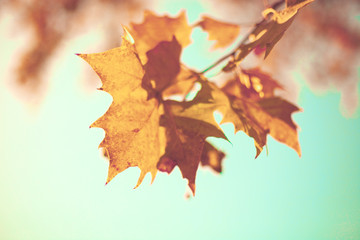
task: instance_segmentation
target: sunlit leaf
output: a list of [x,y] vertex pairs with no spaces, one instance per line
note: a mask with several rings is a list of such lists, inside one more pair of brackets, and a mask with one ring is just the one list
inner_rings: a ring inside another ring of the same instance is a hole
[[104,129],[105,133],[105,137],[99,147],[105,148],[109,157],[109,169],[107,183],[110,181],[119,173],[130,167],[138,166],[141,171],[137,186],[141,183],[146,173],[151,172],[153,180],[157,171],[157,164],[159,157],[159,140],[158,136],[159,126],[158,99],[147,100],[147,92],[141,86],[144,73],[143,68],[132,44],[124,36],[122,46],[102,53],[88,54],[80,54],[79,56],[89,63],[94,70],[99,76],[103,84],[101,90],[105,91],[111,94],[113,101],[106,113],[92,124],[91,127],[98,127]]

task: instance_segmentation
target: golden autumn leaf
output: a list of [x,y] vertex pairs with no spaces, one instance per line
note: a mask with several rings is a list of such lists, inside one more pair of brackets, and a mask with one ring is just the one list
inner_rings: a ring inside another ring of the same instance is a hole
[[284,9],[280,11],[270,8],[263,10],[263,16],[266,17],[271,14],[271,19],[268,21],[264,21],[260,24],[253,30],[249,36],[249,43],[244,43],[239,46],[237,55],[235,56],[235,60],[230,62],[224,67],[223,71],[230,71],[240,62],[253,50],[258,47],[265,48],[265,58],[267,57],[273,48],[276,44],[282,37],[293,21],[295,17],[298,12],[298,10],[316,0],[306,0],[298,4],[288,6]]
[[159,159],[159,136],[158,138],[159,126],[158,99],[153,99],[147,100],[148,95],[147,91],[142,88],[142,81],[144,74],[144,70],[132,44],[127,40],[128,36],[125,34],[122,39],[122,44],[119,48],[115,48],[102,53],[88,54],[79,54],[79,56],[89,63],[94,70],[99,76],[103,84],[101,90],[108,92],[113,97],[113,101],[106,113],[90,126],[104,129],[105,133],[105,137],[99,147],[105,148],[110,161],[107,182],[111,181],[117,174],[130,167],[139,167],[141,171],[137,186],[141,183],[145,175],[150,172],[153,180],[157,172],[157,163]]
[[149,11],[145,11],[144,15],[144,19],[142,23],[138,24],[132,23],[129,30],[135,41],[137,51],[143,64],[145,64],[147,61],[146,53],[157,45],[163,41],[171,42],[174,36],[183,48],[191,43],[190,36],[192,31],[192,27],[188,25],[187,19],[184,10],[177,17],[173,18],[166,15],[164,16],[156,16],[153,12]]
[[201,21],[196,25],[198,25],[205,31],[209,34],[209,40],[214,40],[216,41],[212,48],[213,50],[219,48],[223,48],[228,46],[234,42],[238,36],[240,32],[240,26],[235,24],[228,23],[222,22],[206,16],[203,16]]

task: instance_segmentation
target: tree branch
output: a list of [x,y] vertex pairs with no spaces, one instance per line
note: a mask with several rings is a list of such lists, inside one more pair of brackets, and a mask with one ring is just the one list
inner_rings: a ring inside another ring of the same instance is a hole
[[[203,74],[207,72],[215,67],[230,57],[235,55],[236,52],[240,49],[243,44],[245,44],[249,37],[256,29],[259,25],[261,25],[266,22],[266,19],[264,17],[262,20],[255,24],[251,31],[242,39],[238,45],[233,51],[226,55],[222,57],[215,62],[211,65],[199,73],[202,74]],[[281,0],[277,2],[270,6],[270,8],[276,9],[280,7],[281,5],[285,3],[285,0]]]

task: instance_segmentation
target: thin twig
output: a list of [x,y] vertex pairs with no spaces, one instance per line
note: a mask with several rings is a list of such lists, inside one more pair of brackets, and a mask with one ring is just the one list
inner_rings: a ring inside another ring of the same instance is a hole
[[[250,32],[242,39],[238,45],[233,51],[219,59],[214,63],[199,73],[202,74],[203,74],[207,72],[215,67],[219,64],[227,59],[232,56],[234,56],[237,51],[247,42],[249,37],[256,29],[259,25],[261,25],[266,22],[266,19],[264,17],[260,22],[256,23]],[[284,0],[280,0],[272,5],[271,8],[276,9],[280,6],[286,1]]]

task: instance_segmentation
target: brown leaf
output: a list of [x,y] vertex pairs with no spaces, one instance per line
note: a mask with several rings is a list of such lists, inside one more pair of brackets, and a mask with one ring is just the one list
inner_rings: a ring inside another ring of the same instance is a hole
[[296,126],[291,119],[291,114],[299,109],[297,107],[281,99],[275,98],[265,98],[260,100],[259,102],[239,96],[235,96],[227,93],[210,82],[202,81],[202,88],[194,100],[196,101],[196,105],[191,107],[195,109],[200,108],[204,111],[210,112],[210,108],[213,111],[217,110],[222,113],[223,117],[221,123],[229,122],[234,124],[235,132],[242,131],[254,139],[256,150],[256,157],[260,154],[266,144],[266,137],[268,133],[277,140],[287,145],[295,150],[299,155],[301,154],[298,139]]
[[223,172],[222,171],[222,161],[225,156],[225,154],[221,151],[218,150],[209,143],[207,142],[205,142],[201,158],[201,165],[204,166],[208,166],[212,168],[215,171],[219,173]]
[[202,111],[203,119],[198,119],[197,108],[190,108],[186,109],[186,102],[166,101],[164,103],[165,113],[160,120],[160,124],[166,128],[166,134],[167,140],[165,153],[161,158],[158,164],[158,169],[170,173],[176,164],[179,168],[184,178],[188,179],[189,186],[195,195],[195,181],[197,169],[202,158],[202,153],[206,138],[210,136],[227,139],[226,138],[222,131],[216,123],[211,120],[204,120],[210,115]]
[[129,30],[135,41],[137,51],[138,51],[140,58],[144,64],[147,62],[146,52],[152,49],[162,41],[172,41],[174,35],[175,36],[180,45],[184,48],[191,43],[190,36],[193,28],[188,25],[185,13],[183,10],[177,17],[173,18],[166,15],[161,17],[156,15],[150,11],[145,11],[144,16],[144,21],[139,24],[132,23]]
[[283,143],[292,148],[301,156],[300,145],[298,139],[297,128],[291,118],[292,113],[299,110],[296,106],[280,98],[269,98],[261,100],[258,102],[247,101],[243,99],[237,98],[232,103],[234,111],[241,117],[245,118],[247,122],[254,132],[250,132],[250,136],[252,135],[259,146],[257,146],[257,155],[261,152],[262,148],[266,143],[266,134],[268,133],[275,139]]
[[109,157],[110,162],[107,183],[110,181],[119,173],[130,167],[138,166],[142,170],[136,187],[141,183],[146,173],[150,172],[153,180],[157,171],[156,167],[159,157],[159,124],[158,101],[155,99],[147,100],[147,92],[141,86],[144,70],[133,47],[125,34],[121,47],[109,50],[103,53],[87,54],[79,54],[79,56],[89,63],[102,80],[103,85],[101,90],[108,92],[113,97],[113,101],[106,113],[90,126],[105,129],[105,137],[99,147],[105,148]]
[[173,82],[173,84],[166,88],[162,93],[163,97],[168,98],[166,97],[177,95],[184,99],[185,97],[190,91],[193,88],[196,81],[198,79],[197,74],[183,65],[182,65],[180,69],[180,71]]
[[228,46],[234,42],[238,36],[240,32],[240,26],[235,24],[228,23],[222,22],[206,16],[203,16],[201,21],[196,25],[198,25],[205,31],[209,34],[209,40],[214,40],[217,42],[213,45],[212,49],[223,48]]

